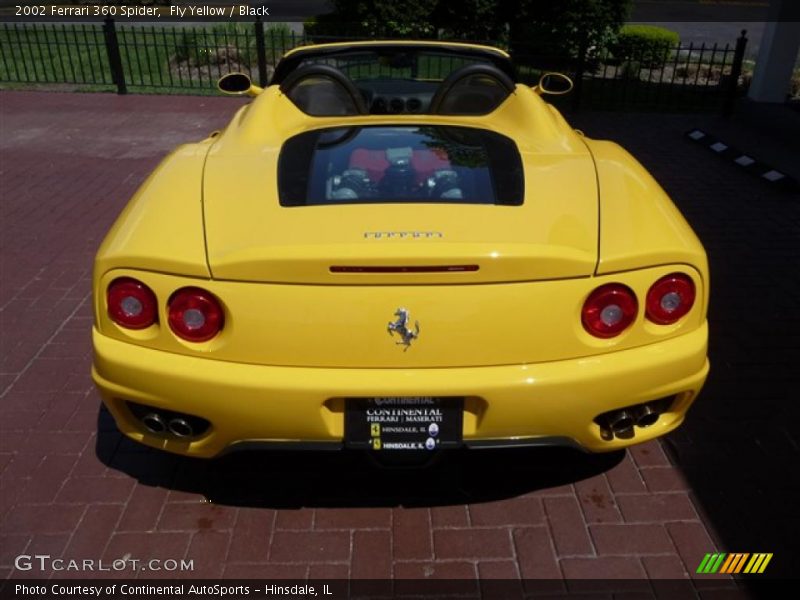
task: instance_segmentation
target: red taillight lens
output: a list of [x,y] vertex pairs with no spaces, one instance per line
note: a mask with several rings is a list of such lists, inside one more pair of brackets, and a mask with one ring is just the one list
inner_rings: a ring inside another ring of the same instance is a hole
[[657,324],[670,324],[677,321],[689,312],[695,301],[695,287],[691,278],[683,273],[673,273],[662,278],[652,285],[647,295],[646,306],[646,315],[648,319]]
[[195,342],[202,342],[211,339],[222,329],[224,320],[224,313],[219,303],[212,294],[200,288],[190,287],[180,289],[173,294],[168,303],[169,325],[174,333],[185,340]]
[[157,319],[157,303],[154,293],[144,283],[132,278],[117,278],[109,286],[107,292],[108,315],[113,321],[121,326],[131,329],[143,329],[155,323]]
[[597,337],[606,338],[614,337],[626,329],[636,318],[638,307],[637,299],[633,291],[626,286],[616,283],[611,283],[600,287],[593,291],[584,304],[582,311],[582,321],[585,328],[589,333]]

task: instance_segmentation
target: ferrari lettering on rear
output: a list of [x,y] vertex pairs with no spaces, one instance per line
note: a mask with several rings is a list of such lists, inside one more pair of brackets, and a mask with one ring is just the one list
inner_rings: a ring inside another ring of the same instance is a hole
[[444,238],[444,233],[437,231],[369,231],[364,233],[364,237],[368,239],[421,239]]

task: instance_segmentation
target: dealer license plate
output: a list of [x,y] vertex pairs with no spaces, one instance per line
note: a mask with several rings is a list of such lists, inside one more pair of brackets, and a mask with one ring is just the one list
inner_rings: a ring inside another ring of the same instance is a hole
[[463,398],[439,397],[374,397],[370,398],[350,398],[346,400],[345,423],[345,443],[347,447],[382,451],[423,451],[459,447],[462,442]]

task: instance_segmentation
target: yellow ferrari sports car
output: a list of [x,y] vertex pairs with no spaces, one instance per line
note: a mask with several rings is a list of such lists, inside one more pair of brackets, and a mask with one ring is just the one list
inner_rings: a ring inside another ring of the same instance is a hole
[[709,276],[704,248],[664,191],[634,158],[613,142],[592,140],[570,126],[545,97],[554,91],[552,74],[533,87],[521,84],[508,54],[496,48],[456,43],[378,41],[307,46],[290,51],[279,63],[267,88],[255,87],[244,74],[230,74],[219,81],[222,92],[253,97],[221,132],[175,149],[147,179],[119,217],[97,253],[94,271],[93,379],[121,431],[136,441],[174,453],[210,458],[238,448],[362,449],[378,458],[446,449],[562,444],[594,452],[611,451],[658,437],[679,426],[706,379]]

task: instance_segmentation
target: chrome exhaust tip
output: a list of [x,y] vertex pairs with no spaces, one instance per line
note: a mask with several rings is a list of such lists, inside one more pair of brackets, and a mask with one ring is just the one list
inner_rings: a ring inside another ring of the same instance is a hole
[[141,418],[141,421],[147,430],[155,434],[161,434],[165,433],[167,429],[167,425],[159,414],[155,413],[149,413]]
[[169,431],[177,437],[182,438],[192,437],[194,433],[193,429],[190,423],[184,419],[180,418],[174,418],[169,421]]
[[652,426],[658,422],[661,417],[667,414],[673,404],[680,395],[675,395],[609,411],[596,416],[593,422],[599,426],[600,439],[611,442],[615,438],[630,439],[635,436],[637,427],[643,429]]
[[635,414],[635,421],[637,426],[643,428],[649,427],[657,422],[660,417],[660,412],[656,411],[651,405],[645,404],[637,408]]
[[620,410],[609,416],[608,427],[616,437],[624,439],[630,438],[634,436],[634,426],[635,422],[634,417],[628,410]]

